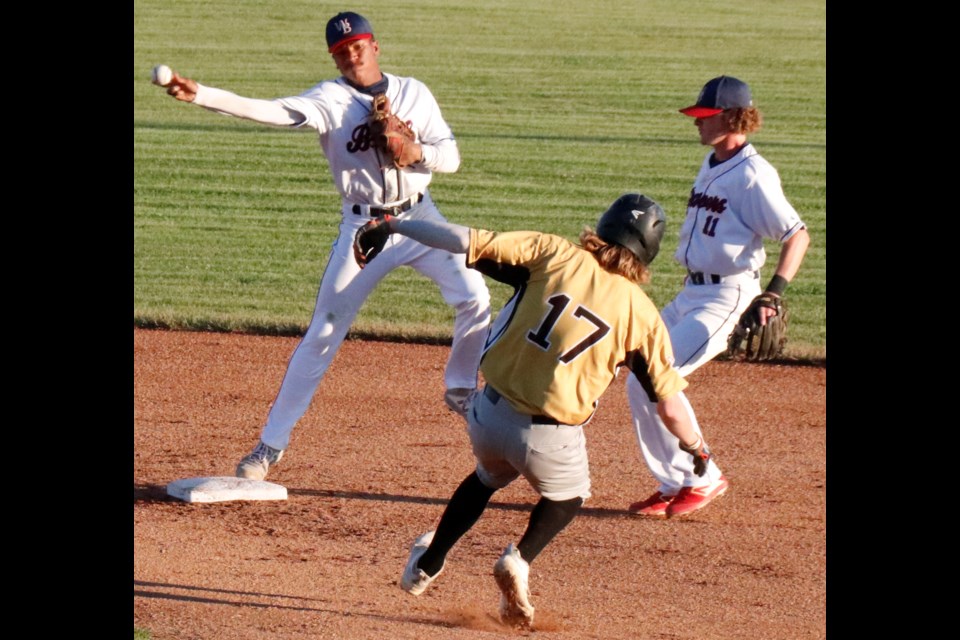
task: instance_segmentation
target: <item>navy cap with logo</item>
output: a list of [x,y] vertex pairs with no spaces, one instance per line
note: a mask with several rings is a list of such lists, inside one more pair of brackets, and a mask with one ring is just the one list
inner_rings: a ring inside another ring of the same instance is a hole
[[728,76],[721,76],[708,81],[703,87],[695,104],[679,110],[683,114],[696,118],[704,118],[716,115],[727,109],[744,108],[753,106],[751,91],[747,84],[736,78]]
[[329,53],[333,53],[342,46],[350,42],[362,39],[373,39],[372,25],[362,16],[353,12],[341,12],[329,20],[326,27],[326,38]]

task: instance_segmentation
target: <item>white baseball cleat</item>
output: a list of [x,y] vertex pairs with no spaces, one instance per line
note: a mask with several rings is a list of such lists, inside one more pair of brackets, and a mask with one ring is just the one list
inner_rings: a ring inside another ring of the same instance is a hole
[[419,595],[442,573],[445,563],[434,576],[429,576],[417,566],[417,562],[426,551],[433,539],[435,531],[430,531],[418,537],[411,546],[409,558],[401,578],[400,586],[404,590],[415,596]]
[[235,476],[241,478],[246,478],[256,480],[263,480],[266,476],[271,466],[277,464],[282,457],[284,452],[273,448],[260,441],[251,453],[241,459],[236,469]]
[[534,609],[529,600],[530,594],[528,581],[529,577],[529,564],[524,560],[512,542],[505,550],[494,566],[494,577],[502,593],[499,612],[503,623],[514,627],[531,628],[534,614]]

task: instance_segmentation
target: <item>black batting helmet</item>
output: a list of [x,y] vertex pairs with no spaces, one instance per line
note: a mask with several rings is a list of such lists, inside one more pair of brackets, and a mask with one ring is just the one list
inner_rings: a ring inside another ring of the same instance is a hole
[[596,232],[599,237],[606,242],[621,245],[633,253],[646,265],[650,264],[658,253],[665,228],[666,219],[664,211],[656,202],[641,194],[631,193],[619,197],[599,219]]

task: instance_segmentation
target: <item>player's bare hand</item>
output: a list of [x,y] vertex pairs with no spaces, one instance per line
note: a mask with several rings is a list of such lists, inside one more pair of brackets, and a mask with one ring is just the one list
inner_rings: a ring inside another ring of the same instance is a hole
[[401,169],[421,161],[423,157],[422,148],[420,144],[413,142],[408,142],[402,145],[400,153],[395,162],[395,166]]
[[773,317],[777,315],[777,311],[775,308],[760,306],[757,311],[759,322],[761,326],[766,326],[768,319]]
[[789,311],[784,300],[776,294],[766,291],[755,298],[744,312],[728,338],[728,353],[735,359],[743,359],[756,362],[773,359],[781,354],[787,338],[786,334],[788,325]]
[[779,314],[782,307],[781,297],[768,291],[764,291],[761,295],[756,296],[741,316],[737,324],[742,328],[748,330],[753,330],[754,328],[766,325],[768,319]]
[[198,87],[196,81],[179,75],[175,71],[169,85],[167,85],[167,94],[179,100],[192,103],[196,97]]

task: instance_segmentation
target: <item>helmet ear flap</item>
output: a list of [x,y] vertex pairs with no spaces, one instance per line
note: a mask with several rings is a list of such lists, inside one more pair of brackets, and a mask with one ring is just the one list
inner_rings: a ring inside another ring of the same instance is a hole
[[647,266],[658,254],[666,225],[666,217],[662,208],[653,200],[641,194],[631,193],[619,197],[601,217],[597,225],[597,235],[606,242],[622,245],[632,252]]

